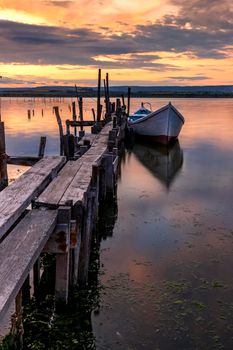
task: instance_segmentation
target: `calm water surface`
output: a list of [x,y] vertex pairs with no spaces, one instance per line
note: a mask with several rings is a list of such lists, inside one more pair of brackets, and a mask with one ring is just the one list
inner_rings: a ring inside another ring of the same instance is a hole
[[[121,176],[118,186],[118,216],[111,236],[101,243],[101,282],[104,286],[99,314],[92,317],[97,349],[221,349],[233,349],[233,218],[233,100],[190,99],[172,100],[187,119],[177,145],[167,154],[156,148],[136,145],[127,151],[121,165]],[[162,105],[164,100],[154,100],[153,105]]]
[[[115,225],[101,245],[101,265],[100,282],[103,287],[101,294],[100,309],[92,315],[93,331],[96,337],[96,346],[97,350],[112,349],[148,350],[199,349],[233,349],[233,218],[233,101],[229,99],[170,99],[186,118],[178,143],[168,151],[149,145],[136,145],[129,147],[123,156],[118,186],[118,212]],[[11,99],[2,99],[2,113],[7,132],[7,154],[36,154],[38,146],[39,138],[42,134],[48,136],[47,154],[58,153],[58,134],[52,107],[57,104],[61,107],[63,120],[70,118],[69,99],[62,101]],[[154,109],[164,105],[167,101],[163,99],[149,99]],[[87,98],[86,105],[86,115],[95,102]],[[27,112],[28,108],[35,109],[35,115],[28,121]],[[132,99],[132,111],[138,107],[139,100]]]

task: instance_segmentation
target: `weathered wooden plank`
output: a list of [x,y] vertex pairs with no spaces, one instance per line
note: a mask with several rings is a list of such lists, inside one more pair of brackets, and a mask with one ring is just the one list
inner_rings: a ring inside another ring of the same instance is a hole
[[57,219],[57,211],[43,210],[32,210],[25,216],[0,245],[0,318],[2,317],[16,296],[22,285],[37,259],[42,249],[55,227]]
[[87,192],[90,185],[92,174],[92,164],[86,163],[82,163],[82,165],[80,169],[77,173],[73,180],[70,184],[60,201],[59,204],[62,205],[66,205],[67,203],[72,201],[74,205],[79,201],[83,201],[85,193]]
[[38,205],[45,206],[57,206],[62,197],[76,174],[79,170],[82,164],[82,160],[81,158],[75,161],[68,161],[58,175],[49,185],[45,190],[38,198],[36,201],[37,206]]
[[0,238],[4,235],[21,215],[35,197],[39,195],[61,168],[65,162],[65,157],[53,156],[45,157],[37,163],[30,169],[22,175],[0,193]]
[[92,174],[92,168],[93,164],[98,164],[101,158],[107,149],[107,144],[109,135],[109,131],[112,127],[112,123],[108,123],[104,128],[95,138],[90,149],[81,157],[82,165],[77,173],[64,193],[64,194],[59,203],[59,205],[66,205],[66,203],[71,202],[76,203],[84,200],[84,194],[89,190]]
[[61,118],[59,112],[59,107],[57,106],[53,108],[55,109],[54,110],[56,117],[59,129],[60,139],[60,155],[63,155],[64,147],[63,132],[63,128]]
[[40,141],[39,149],[38,153],[38,157],[44,157],[44,155],[46,144],[46,136],[41,136]]
[[[45,190],[35,202],[39,205],[52,206],[63,205],[72,200],[76,202],[83,199],[83,195],[89,187],[87,186],[83,186],[83,184],[89,185],[92,173],[92,165],[99,162],[103,154],[107,150],[106,139],[105,135],[101,138],[97,139],[102,142],[97,143],[92,147],[79,159],[75,161],[71,161],[66,164],[57,177]],[[93,144],[97,141],[96,138],[93,140]],[[80,188],[77,187],[80,185]]]

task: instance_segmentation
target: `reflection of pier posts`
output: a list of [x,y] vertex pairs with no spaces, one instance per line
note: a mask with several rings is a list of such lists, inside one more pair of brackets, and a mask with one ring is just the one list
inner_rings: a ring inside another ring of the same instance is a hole
[[6,155],[5,140],[5,136],[4,123],[2,122],[0,122],[0,191],[5,188],[8,184],[7,166]]

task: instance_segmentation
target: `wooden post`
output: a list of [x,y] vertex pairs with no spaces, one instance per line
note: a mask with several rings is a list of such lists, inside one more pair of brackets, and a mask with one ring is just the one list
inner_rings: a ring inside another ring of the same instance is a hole
[[[80,121],[83,122],[83,101],[82,97],[79,97],[78,101],[79,109],[79,113]],[[83,127],[82,123],[80,127],[81,131],[83,131]]]
[[[78,282],[78,276],[79,264],[80,254],[81,240],[81,236],[83,217],[83,210],[82,205],[81,203],[77,203],[73,209],[72,212],[72,216],[76,219],[71,221],[71,252],[72,256],[71,265],[72,272],[71,276],[73,285],[76,285]],[[72,228],[72,224],[73,222],[73,226]],[[72,239],[73,236],[73,241]]]
[[122,113],[121,106],[121,102],[119,98],[117,98],[116,101],[116,109],[117,123],[119,127],[121,124],[121,117]]
[[110,100],[109,85],[109,75],[110,74],[106,73],[106,83],[107,99],[107,103],[108,107],[107,112],[107,116],[110,117],[111,115],[111,105]]
[[76,110],[76,106],[75,102],[72,102],[72,117],[75,122],[77,119]]
[[132,88],[128,87],[128,95],[127,100],[128,98],[127,105],[127,116],[129,116],[130,112],[130,105],[131,93],[131,89]]
[[70,121],[68,118],[66,121],[66,131],[67,135],[70,135]]
[[58,214],[58,218],[56,231],[58,237],[64,237],[66,241],[64,245],[64,252],[56,254],[56,271],[55,292],[56,300],[59,302],[63,302],[68,303],[69,281],[69,269],[70,261],[69,263],[70,251],[70,231],[71,211],[71,207],[59,207]]
[[120,98],[117,98],[116,101],[116,111],[118,111],[121,107],[121,103]]
[[5,144],[5,134],[4,123],[2,122],[0,122],[0,191],[5,188],[8,184],[7,165],[6,147]]
[[[99,109],[100,116],[98,121],[100,122],[102,111],[103,106],[104,105],[100,104]],[[99,122],[99,124],[100,124],[100,123]]]
[[41,136],[40,141],[39,149],[38,153],[38,157],[44,157],[45,148],[46,144],[46,138],[45,136]]
[[105,172],[106,190],[106,194],[112,194],[114,191],[114,180],[113,163],[113,154],[111,153],[109,153],[104,155],[104,166]]
[[107,93],[106,87],[106,83],[105,79],[103,80],[104,86],[104,94],[105,98],[104,103],[105,101],[105,107],[106,111],[105,118],[107,117],[108,113],[107,114],[108,108]]
[[112,104],[111,102],[111,113],[114,113],[116,109],[116,105],[114,101]]
[[70,134],[68,137],[68,141],[69,153],[69,158],[72,157],[74,157],[75,149],[75,139],[74,135]]
[[125,101],[123,93],[121,96],[122,100],[122,104],[125,108]]
[[100,101],[101,91],[101,69],[99,69],[98,72],[98,82],[97,97],[97,122],[99,122],[101,117],[101,105]]
[[79,266],[79,283],[82,285],[86,285],[88,281],[88,276],[90,257],[91,241],[93,225],[93,199],[92,194],[91,192],[87,194],[87,204],[86,209],[84,215],[85,215],[84,220],[84,226],[81,239],[80,257]]
[[108,151],[111,152],[112,152],[113,148],[116,146],[117,136],[117,129],[113,129],[109,131],[108,147]]
[[85,135],[85,130],[80,130],[79,133],[79,140],[81,140]]
[[63,135],[63,139],[62,140],[63,144],[64,154],[68,160],[70,156],[69,151],[69,135]]
[[64,148],[63,135],[64,137],[62,124],[61,118],[59,112],[59,108],[60,107],[56,106],[55,105],[54,110],[56,117],[59,129],[60,139],[60,154],[62,157],[64,150]]
[[[72,102],[72,117],[73,121],[76,121],[77,119],[76,111],[76,107],[75,102]],[[74,134],[76,137],[77,133],[77,128],[75,125],[74,130]]]
[[92,108],[93,120],[96,121],[95,111],[94,108]]

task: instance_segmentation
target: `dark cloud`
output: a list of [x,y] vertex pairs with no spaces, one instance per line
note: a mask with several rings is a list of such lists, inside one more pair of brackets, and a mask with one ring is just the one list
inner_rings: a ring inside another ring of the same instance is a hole
[[54,6],[62,7],[66,8],[72,5],[73,5],[74,1],[68,1],[70,0],[65,1],[59,0],[46,0],[43,2],[47,5]]
[[188,29],[173,25],[174,24],[163,24],[155,23],[147,26],[143,25],[137,26],[137,32],[135,33],[135,37],[140,48],[145,50],[151,47],[151,51],[164,51],[177,53],[184,52],[189,52],[195,57],[217,58],[217,59],[226,57],[228,53],[223,52],[226,45],[233,45],[233,26],[232,30],[227,32],[217,31],[213,33],[203,29]]
[[[168,15],[154,23],[147,23],[143,25],[139,25],[130,33],[125,33],[120,36],[112,33],[107,36],[90,27],[71,29],[60,27],[41,25],[31,25],[9,21],[0,20],[0,45],[1,49],[0,56],[0,62],[7,63],[12,62],[36,64],[46,64],[61,65],[65,64],[76,65],[102,66],[108,68],[141,68],[149,70],[180,70],[174,65],[161,64],[159,55],[150,55],[151,52],[167,52],[179,55],[184,52],[190,59],[198,57],[203,58],[223,59],[229,56],[232,51],[229,47],[233,44],[233,37],[232,6],[230,1],[226,0],[219,1],[215,0],[208,0],[204,2],[199,0],[188,1],[184,0],[172,0],[173,4],[179,6],[179,15]],[[93,58],[97,56],[107,56],[116,55],[120,58],[112,62],[108,60],[99,62]],[[59,1],[60,5],[68,5],[69,1]],[[121,59],[123,54],[129,55],[126,59]],[[149,55],[141,55],[145,52]]]
[[167,78],[173,80],[186,81],[195,81],[211,79],[211,77],[205,76],[199,75],[201,76],[172,76]]
[[228,30],[232,31],[233,23],[233,11],[232,0],[204,0],[194,0],[190,1],[184,0],[172,0],[172,3],[179,6],[180,9],[178,18],[173,18],[177,24],[182,24],[189,23],[196,28],[200,27],[207,28],[207,30],[215,32],[219,30]]
[[36,84],[36,82],[31,80],[19,79],[11,78],[3,76],[1,80],[1,85],[6,85],[13,84],[18,85],[27,84],[32,85]]

